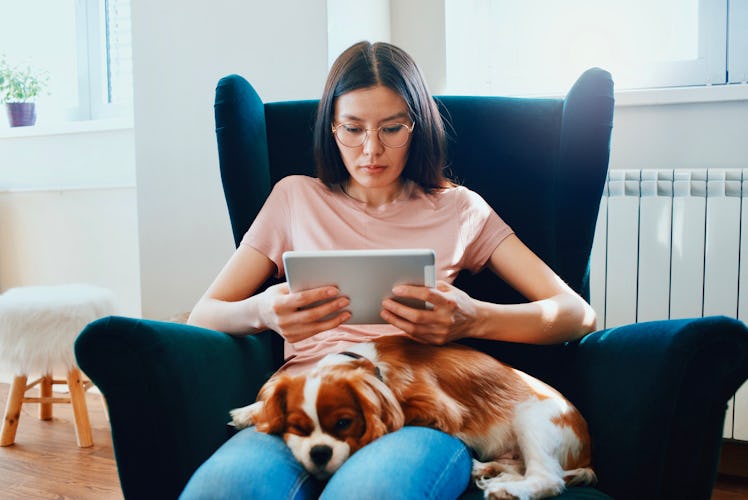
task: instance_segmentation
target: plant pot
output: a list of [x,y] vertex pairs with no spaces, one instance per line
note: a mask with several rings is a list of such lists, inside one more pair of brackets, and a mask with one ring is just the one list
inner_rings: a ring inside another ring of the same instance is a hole
[[36,120],[35,102],[15,102],[13,103],[6,103],[7,112],[9,121],[10,127],[31,126],[35,124]]

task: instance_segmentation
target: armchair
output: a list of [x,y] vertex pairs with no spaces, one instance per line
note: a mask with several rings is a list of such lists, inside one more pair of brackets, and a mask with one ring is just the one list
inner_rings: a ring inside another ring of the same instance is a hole
[[[593,442],[593,464],[600,478],[597,488],[570,488],[563,498],[708,498],[716,476],[726,402],[748,375],[748,331],[743,323],[724,317],[642,323],[595,332],[576,342],[548,347],[472,340],[466,342],[554,385],[576,404],[588,420]],[[123,492],[129,498],[176,498],[194,470],[228,438],[228,410],[251,402],[264,381],[282,361],[282,342],[272,331],[241,339],[193,326],[111,316],[89,324],[76,340],[75,351],[80,367],[102,391],[108,402],[115,454]],[[601,194],[607,172],[613,109],[613,85],[609,73],[593,68],[582,75],[564,99],[539,99],[444,96],[437,101],[449,124],[450,177],[480,193],[514,229],[520,238],[578,292],[589,297],[589,258]],[[233,74],[218,82],[215,104],[216,131],[221,174],[235,242],[239,243],[276,181],[290,174],[314,175],[311,140],[316,101],[263,103],[246,79]],[[457,285],[478,299],[515,303],[524,299],[489,272],[459,276]],[[465,498],[478,495],[477,491],[467,491]]]

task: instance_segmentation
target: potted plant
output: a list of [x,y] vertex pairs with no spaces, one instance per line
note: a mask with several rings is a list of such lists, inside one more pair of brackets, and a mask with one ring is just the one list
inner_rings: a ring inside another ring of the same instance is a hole
[[11,127],[35,125],[36,119],[36,110],[35,105],[37,96],[46,89],[48,79],[47,72],[36,70],[29,65],[23,67],[10,65],[4,56],[0,61],[0,103],[5,103],[9,121]]

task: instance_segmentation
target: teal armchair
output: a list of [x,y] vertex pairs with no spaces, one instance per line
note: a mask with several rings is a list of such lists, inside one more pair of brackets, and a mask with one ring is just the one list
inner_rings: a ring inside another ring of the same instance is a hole
[[[723,316],[636,324],[595,332],[576,342],[546,347],[496,342],[464,341],[554,385],[575,403],[588,420],[593,443],[593,463],[600,480],[596,488],[571,488],[562,498],[708,499],[716,477],[727,400],[748,376],[748,331],[743,323]],[[123,492],[127,498],[176,498],[195,469],[230,436],[228,410],[253,402],[259,388],[282,361],[282,341],[273,331],[242,338],[180,324],[111,316],[90,324],[79,336],[74,347],[80,367],[103,392],[109,407],[114,448]],[[608,72],[593,68],[582,75],[564,99],[443,96],[437,102],[449,125],[449,174],[455,180],[480,193],[515,230],[519,237],[579,293],[589,297],[589,261],[597,213],[607,172],[613,115],[613,82]],[[215,113],[220,170],[235,243],[240,241],[276,181],[289,174],[314,175],[311,140],[316,101],[263,103],[249,83],[238,75],[223,77],[216,88]],[[476,298],[508,303],[525,300],[494,275],[487,272],[460,276],[456,284]],[[465,497],[479,496],[479,491],[467,491]]]

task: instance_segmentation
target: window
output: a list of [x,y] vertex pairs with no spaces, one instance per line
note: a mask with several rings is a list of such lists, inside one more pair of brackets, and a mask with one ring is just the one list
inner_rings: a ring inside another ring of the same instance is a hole
[[[597,65],[613,73],[617,89],[677,87],[722,84],[745,81],[745,63],[741,62],[742,80],[729,66],[729,62],[748,61],[745,32],[748,25],[748,9],[744,0],[629,0],[622,2],[591,0],[446,0],[446,48],[447,86],[450,93],[500,94],[505,95],[532,94],[557,94],[565,92],[583,70]],[[737,51],[742,43],[742,55]]]
[[106,64],[106,76],[107,90],[105,98],[100,101],[118,108],[114,113],[119,114],[123,113],[122,107],[131,106],[133,91],[132,71],[130,5],[130,0],[106,0],[105,18],[104,22],[106,46],[104,53]]
[[728,47],[728,74],[730,83],[743,83],[748,82],[748,1],[744,0],[730,0],[729,4]]
[[121,117],[131,115],[132,91],[129,0],[25,0],[4,6],[3,14],[0,18],[0,53],[5,55],[9,63],[21,65],[29,64],[47,72],[49,76],[48,93],[39,97],[39,123]]

